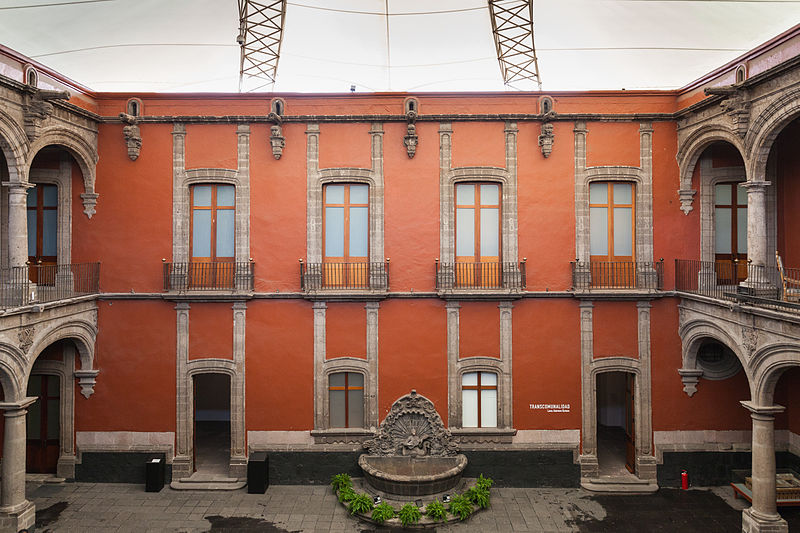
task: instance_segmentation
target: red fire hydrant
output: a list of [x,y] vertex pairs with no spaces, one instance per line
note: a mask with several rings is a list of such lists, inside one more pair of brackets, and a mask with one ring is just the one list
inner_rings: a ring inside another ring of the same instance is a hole
[[681,474],[681,488],[684,490],[688,490],[689,486],[689,478],[688,474],[686,470],[683,470]]

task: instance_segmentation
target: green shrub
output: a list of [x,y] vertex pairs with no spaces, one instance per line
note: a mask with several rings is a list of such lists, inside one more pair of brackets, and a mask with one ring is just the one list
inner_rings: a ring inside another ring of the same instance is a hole
[[463,495],[454,495],[452,498],[448,508],[449,512],[463,521],[471,515],[473,511],[472,503],[469,498]]
[[340,502],[350,502],[356,495],[356,494],[351,487],[346,487],[341,489],[338,494],[338,498]]
[[400,510],[398,514],[401,524],[405,527],[412,524],[416,524],[421,518],[421,513],[418,507],[412,503],[406,503]]
[[392,506],[385,502],[383,502],[376,506],[375,506],[371,516],[372,520],[379,524],[383,524],[385,521],[394,517],[396,513],[395,509]]
[[346,488],[352,488],[352,481],[349,475],[345,473],[335,475],[331,477],[331,483],[330,483],[334,493],[336,493]]
[[373,510],[373,501],[371,496],[365,493],[355,494],[349,501],[348,510],[351,515],[358,514],[366,514]]
[[493,480],[490,478],[485,478],[481,473],[476,482],[476,487],[484,489],[488,492],[493,484]]
[[477,485],[472,487],[466,492],[464,496],[470,500],[474,504],[478,506],[479,508],[484,509],[488,507],[490,502],[490,495],[488,489],[484,489]]
[[426,507],[426,515],[432,519],[436,521],[444,521],[446,517],[446,510],[443,504],[437,500],[433,502],[429,503]]

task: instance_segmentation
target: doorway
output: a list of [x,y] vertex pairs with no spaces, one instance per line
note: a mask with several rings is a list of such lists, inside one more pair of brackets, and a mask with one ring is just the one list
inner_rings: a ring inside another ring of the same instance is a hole
[[33,397],[38,397],[38,400],[29,406],[27,416],[26,471],[32,473],[56,473],[60,451],[60,388],[59,377],[54,375],[34,374],[30,377],[26,396]]
[[194,394],[194,470],[199,473],[215,476],[228,477],[230,464],[231,434],[230,400],[231,396],[230,385],[230,375],[218,373],[204,373],[193,376]]
[[635,414],[634,410],[635,386],[635,374],[617,371],[597,374],[596,380],[597,408],[597,442],[599,474],[603,476],[617,476],[635,473]]

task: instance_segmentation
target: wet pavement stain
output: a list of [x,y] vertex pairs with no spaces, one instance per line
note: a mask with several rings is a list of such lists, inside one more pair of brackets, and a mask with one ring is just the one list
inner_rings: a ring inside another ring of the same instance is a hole
[[[36,509],[35,516],[35,526],[36,530],[43,528],[56,521],[57,521],[61,513],[67,508],[68,504],[67,502],[58,502],[48,507],[41,509]],[[50,529],[43,529],[44,532],[51,531]]]
[[296,530],[290,531],[276,526],[271,522],[259,518],[245,517],[224,517],[217,515],[203,517],[211,523],[211,529],[207,531],[216,533],[223,532],[256,531],[266,533],[302,533]]

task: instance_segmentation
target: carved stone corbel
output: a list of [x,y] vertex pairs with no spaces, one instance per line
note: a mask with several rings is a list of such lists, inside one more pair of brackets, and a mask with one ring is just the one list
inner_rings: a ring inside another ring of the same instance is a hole
[[550,121],[555,117],[556,113],[554,111],[550,111],[543,115],[543,120],[541,126],[541,133],[538,138],[538,145],[541,149],[542,154],[546,159],[551,154],[554,141],[554,128]]
[[99,370],[74,370],[74,376],[78,379],[78,383],[81,388],[81,394],[88,399],[94,392],[94,387],[96,383],[96,377],[99,373]]
[[740,86],[730,85],[732,86],[708,88],[704,91],[706,95],[718,95],[724,98],[720,105],[724,112],[728,115],[731,120],[733,130],[743,139],[746,135],[749,124],[750,112],[750,100],[748,90]]
[[23,352],[27,352],[30,347],[32,346],[35,333],[35,326],[29,326],[19,329],[17,333],[20,348]]
[[129,158],[134,162],[139,156],[142,144],[142,139],[140,130],[137,124],[138,120],[135,116],[124,113],[120,113],[120,119],[126,124],[123,128],[123,134],[127,146]]
[[269,112],[267,119],[273,122],[273,123],[270,129],[270,142],[274,158],[278,160],[281,158],[283,150],[285,146],[285,138],[282,133],[282,129],[281,124],[282,120],[281,116],[274,112]]
[[406,148],[408,157],[411,159],[414,157],[419,140],[416,131],[415,122],[417,118],[417,113],[412,110],[406,111],[407,129],[407,133],[404,138],[404,144]]
[[84,212],[90,220],[96,212],[97,197],[99,197],[99,193],[81,193],[80,196],[82,199],[84,207]]
[[693,209],[693,199],[696,194],[696,190],[690,189],[679,189],[678,192],[681,205],[680,208],[687,216]]
[[32,88],[29,89],[23,105],[24,121],[24,129],[29,140],[32,141],[37,138],[44,123],[54,113],[54,108],[50,101],[55,100],[65,100],[69,99],[70,94],[66,91],[45,90]]
[[681,380],[684,385],[683,390],[690,398],[697,392],[697,387],[699,380],[703,374],[703,370],[697,369],[684,369],[682,368],[677,371],[681,375]]

